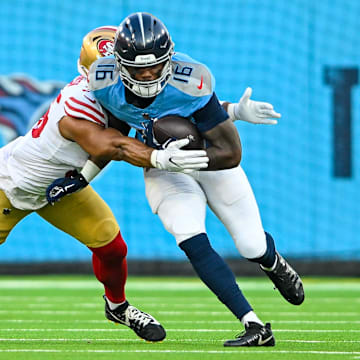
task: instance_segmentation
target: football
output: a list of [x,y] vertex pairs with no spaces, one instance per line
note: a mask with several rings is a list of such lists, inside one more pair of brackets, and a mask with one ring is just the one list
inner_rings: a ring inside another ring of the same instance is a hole
[[181,149],[205,149],[205,141],[202,137],[195,124],[192,123],[189,119],[175,115],[169,115],[155,120],[153,126],[153,133],[154,139],[157,143],[162,144],[166,143],[170,139],[175,139],[177,140],[185,138],[189,138],[190,141],[188,145]]

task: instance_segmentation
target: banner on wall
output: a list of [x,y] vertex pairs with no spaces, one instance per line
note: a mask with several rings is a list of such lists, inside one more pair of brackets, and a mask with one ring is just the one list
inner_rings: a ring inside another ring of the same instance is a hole
[[0,146],[3,146],[17,137],[24,135],[29,129],[46,111],[49,105],[65,84],[64,82],[54,81],[39,81],[25,74],[14,74],[12,75],[5,75],[0,76]]

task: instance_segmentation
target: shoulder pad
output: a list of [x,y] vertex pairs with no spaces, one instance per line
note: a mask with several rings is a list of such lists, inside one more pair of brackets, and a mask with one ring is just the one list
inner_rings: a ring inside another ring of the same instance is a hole
[[93,91],[96,90],[102,89],[109,86],[116,84],[119,80],[119,73],[117,67],[116,60],[112,57],[108,57],[104,58],[100,58],[91,65],[88,76],[89,89]]
[[107,116],[100,104],[96,99],[91,91],[89,91],[86,80],[84,78],[82,82],[76,83],[72,82],[62,91],[60,100],[58,101],[62,101],[64,111],[66,115],[74,118],[78,118],[88,120],[96,123],[104,127],[107,127]]
[[198,62],[184,54],[176,53],[172,59],[172,76],[169,82],[169,84],[175,87],[179,90],[191,96],[200,97],[209,95],[213,93],[215,85],[215,80],[209,69],[205,65]]

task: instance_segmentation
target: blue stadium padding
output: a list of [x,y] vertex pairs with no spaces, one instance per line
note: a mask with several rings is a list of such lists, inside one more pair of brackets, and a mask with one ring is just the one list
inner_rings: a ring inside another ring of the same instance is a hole
[[[216,88],[219,99],[237,101],[247,86],[253,87],[253,99],[271,102],[282,115],[278,126],[257,126],[237,122],[243,145],[243,166],[253,187],[261,211],[264,227],[273,235],[279,251],[286,256],[308,258],[360,259],[359,222],[360,184],[360,101],[359,86],[352,86],[352,177],[333,177],[333,89],[324,79],[325,67],[360,68],[360,2],[356,0],[327,0],[323,1],[303,0],[222,0],[194,0],[180,3],[163,0],[151,1],[99,1],[80,1],[14,0],[1,3],[0,22],[0,49],[0,75],[25,73],[39,80],[52,80],[69,81],[77,75],[76,64],[83,36],[93,28],[103,25],[117,25],[128,13],[147,10],[162,19],[169,29],[178,51],[187,52],[194,58],[207,64],[217,78]],[[142,170],[126,164],[113,164],[100,178],[95,180],[94,186],[110,205],[119,221],[125,239],[129,246],[129,258],[184,260],[184,256],[162,226],[158,218],[152,214],[145,199]],[[90,253],[85,247],[48,225],[36,215],[32,215],[18,226],[0,249],[0,262],[26,261],[89,260]],[[210,212],[207,225],[210,240],[215,249],[225,256],[239,256],[230,237]]]

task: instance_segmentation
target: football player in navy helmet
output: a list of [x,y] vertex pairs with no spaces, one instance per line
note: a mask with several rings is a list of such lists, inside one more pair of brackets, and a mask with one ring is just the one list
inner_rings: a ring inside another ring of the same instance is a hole
[[258,263],[286,300],[295,305],[299,305],[305,300],[302,282],[298,274],[277,251],[272,236],[263,229],[258,207],[249,182],[240,164],[242,151],[239,135],[233,123],[234,117],[257,123],[275,123],[263,121],[269,117],[280,118],[270,104],[250,100],[251,88],[246,89],[238,104],[224,104],[227,110],[220,104],[214,89],[215,82],[212,73],[205,65],[186,54],[174,52],[172,40],[164,24],[152,14],[139,12],[130,15],[123,20],[117,30],[114,45],[114,57],[101,58],[91,65],[88,75],[89,87],[95,97],[104,108],[136,130],[138,139],[148,144],[154,144],[151,138],[151,127],[154,120],[171,114],[191,119],[210,146],[205,150],[209,161],[206,167],[193,169],[187,172],[176,172],[161,168],[155,151],[151,161],[154,167],[144,172],[146,195],[153,212],[159,216],[164,226],[175,238],[179,247],[183,250],[200,278],[218,298],[245,326],[245,331],[235,339],[226,341],[223,346],[274,346],[275,340],[269,323],[264,324],[257,316],[237,285],[234,275],[223,259],[211,246],[205,227],[206,206],[207,204],[228,230],[240,254],[249,260]]

